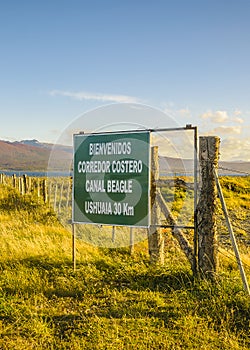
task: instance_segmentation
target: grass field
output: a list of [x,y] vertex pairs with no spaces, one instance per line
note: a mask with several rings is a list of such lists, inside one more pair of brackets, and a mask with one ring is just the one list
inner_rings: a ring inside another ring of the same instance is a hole
[[[29,195],[21,197],[16,191],[8,187],[0,186],[0,349],[75,349],[104,349],[110,350],[137,349],[173,350],[184,349],[250,349],[250,298],[244,293],[237,265],[227,242],[220,250],[220,266],[217,282],[201,281],[194,279],[188,262],[171,235],[167,234],[164,266],[150,266],[146,240],[137,244],[132,257],[127,248],[112,249],[94,247],[77,239],[77,270],[73,271],[71,259],[71,233],[63,227],[52,210]],[[248,280],[250,280],[250,256],[246,243],[249,238],[249,228],[250,178],[244,178],[238,181],[224,178],[222,182],[227,203],[239,238],[244,238],[240,244],[241,251],[245,264]],[[219,234],[227,239],[227,235],[220,207],[218,213]]]

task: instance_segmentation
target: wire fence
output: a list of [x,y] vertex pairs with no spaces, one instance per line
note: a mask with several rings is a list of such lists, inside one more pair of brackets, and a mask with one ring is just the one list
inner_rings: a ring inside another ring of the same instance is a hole
[[35,196],[41,202],[50,206],[56,212],[60,214],[61,211],[66,208],[71,208],[72,204],[72,177],[50,177],[46,178],[34,177],[30,177],[26,175],[18,176],[17,177],[14,173],[11,177],[1,173],[0,176],[0,183],[14,188],[19,191],[20,194],[23,195],[29,194]]
[[219,166],[218,169],[224,171],[228,171],[234,175],[236,174],[237,175],[241,175],[250,176],[250,172],[242,171],[243,170],[229,168],[227,167]]
[[[0,184],[4,184],[17,189],[22,195],[31,194],[37,197],[40,202],[49,206],[58,216],[62,220],[66,222],[70,222],[72,214],[72,187],[73,185],[71,176],[65,177],[35,177],[24,175],[18,177],[15,173],[11,176],[0,173]],[[172,191],[172,196],[170,199],[173,201],[176,193],[181,189],[193,191],[193,182],[187,182],[187,179],[183,180],[182,178],[177,176],[175,179],[160,179],[158,185],[164,196],[164,191],[167,188]],[[230,241],[226,231],[223,227],[224,232],[218,234],[220,243],[225,247],[230,247]],[[233,173],[238,172],[245,176],[250,176],[250,173],[234,169],[222,167],[220,165],[219,169],[229,171]],[[245,238],[239,235],[237,239],[245,244],[250,245],[250,232],[248,232]],[[223,223],[219,215],[218,216],[218,222],[221,228]],[[191,212],[185,213],[187,217],[193,214]],[[165,199],[169,198],[169,193],[166,193]],[[192,193],[188,201],[192,202]],[[186,223],[181,221],[180,224],[184,225]],[[233,220],[233,226],[236,224]],[[114,240],[114,231],[112,234]],[[250,190],[250,188],[246,188],[246,190]]]

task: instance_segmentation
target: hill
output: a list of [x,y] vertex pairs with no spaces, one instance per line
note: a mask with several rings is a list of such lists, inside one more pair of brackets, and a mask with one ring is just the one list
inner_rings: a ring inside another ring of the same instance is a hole
[[58,158],[59,163],[66,159],[72,159],[72,151],[71,147],[63,146],[55,146],[52,144],[41,143],[36,140],[22,140],[24,141],[16,142],[0,141],[0,170],[18,170],[33,171],[46,171],[48,167],[48,163],[51,155],[51,151],[54,150],[53,152]]
[[[0,141],[0,170],[29,171],[46,171],[48,168],[48,163],[52,155],[53,170],[60,170],[64,171],[70,169],[72,158],[72,146],[56,145],[46,143],[42,143],[35,139],[33,140],[24,140],[17,142]],[[193,172],[193,159],[183,159],[168,157],[164,157],[160,156],[160,169],[161,173],[170,174],[188,174]],[[250,162],[245,162],[241,161],[237,162],[230,162],[220,161],[220,168],[219,173],[222,175],[234,173],[235,174],[250,173]]]
[[[188,174],[192,173],[194,168],[194,164],[193,159],[184,159],[168,157],[164,157],[160,156],[159,162],[160,168],[161,173],[171,174],[172,173],[179,173],[183,174],[184,173]],[[246,174],[250,174],[250,162],[238,161],[231,162],[229,161],[219,161],[219,175],[229,175],[233,174],[235,175]]]

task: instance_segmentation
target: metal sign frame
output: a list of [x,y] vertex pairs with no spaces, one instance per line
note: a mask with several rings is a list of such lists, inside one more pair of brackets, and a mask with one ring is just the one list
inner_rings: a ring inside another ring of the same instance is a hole
[[[187,124],[185,127],[169,128],[146,129],[138,130],[119,131],[115,132],[91,133],[87,133],[81,132],[72,136],[78,136],[83,135],[87,137],[94,135],[115,135],[115,134],[119,135],[148,132],[150,134],[156,132],[182,131],[186,131],[190,130],[193,131],[194,155],[193,153],[194,163],[193,173],[194,175],[194,226],[175,226],[181,228],[188,228],[196,230],[197,223],[196,216],[196,209],[198,197],[198,133],[197,126],[192,126],[192,124]],[[162,227],[166,228],[167,227],[171,228],[171,225],[157,225],[158,227]],[[77,221],[73,221],[73,210],[72,212],[72,223],[78,223]],[[150,183],[150,170],[149,172],[149,185]],[[123,226],[135,226],[133,225],[120,225]],[[149,156],[149,164],[150,166],[151,160]],[[74,190],[73,193],[73,204],[74,202]],[[73,168],[76,167],[74,163]],[[74,182],[74,175],[73,177],[73,184]],[[89,224],[92,222],[85,222]],[[79,223],[84,223],[83,221]],[[150,142],[149,147],[150,149]],[[149,210],[150,212],[150,205]],[[150,193],[150,188],[149,191]]]
[[[194,264],[197,265],[198,243],[197,218],[197,214],[196,210],[198,197],[198,133],[197,126],[192,126],[192,124],[187,124],[185,127],[171,128],[146,129],[140,130],[133,130],[114,132],[105,132],[105,135],[116,134],[134,133],[147,132],[150,134],[156,132],[181,131],[193,131],[193,140],[194,148],[193,152],[194,164],[193,172],[194,178],[194,209],[193,213],[194,219],[194,226],[155,225],[154,226],[158,227],[175,229],[176,228],[186,228],[194,230]],[[74,175],[73,180],[72,203],[73,203],[72,210],[72,253],[73,265],[74,271],[76,268],[76,241],[75,224],[78,223],[73,221],[74,191]],[[85,134],[83,132],[74,135],[84,135],[88,136],[93,135],[100,135],[100,133],[95,133]],[[149,170],[149,192],[150,194],[151,175]],[[150,195],[149,197],[148,204],[149,216],[150,218]],[[150,155],[151,153],[149,150],[149,166],[151,170],[151,159]],[[149,141],[149,149],[151,148]],[[195,271],[197,267],[196,265]]]

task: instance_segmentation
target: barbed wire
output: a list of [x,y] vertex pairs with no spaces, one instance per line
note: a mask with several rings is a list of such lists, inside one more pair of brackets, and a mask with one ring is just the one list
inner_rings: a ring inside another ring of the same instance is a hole
[[[234,254],[232,252],[228,251],[226,252],[230,255],[228,255],[223,251],[220,248],[218,249],[220,253],[229,259],[231,259],[232,256],[234,258],[236,263],[237,263],[236,258]],[[241,257],[241,261],[242,265],[243,265],[250,270],[250,265],[243,260],[242,259]]]
[[250,173],[248,172],[243,171],[234,169],[226,168],[227,167],[218,166],[218,169],[223,170],[224,170],[236,173],[243,174],[250,176]]

